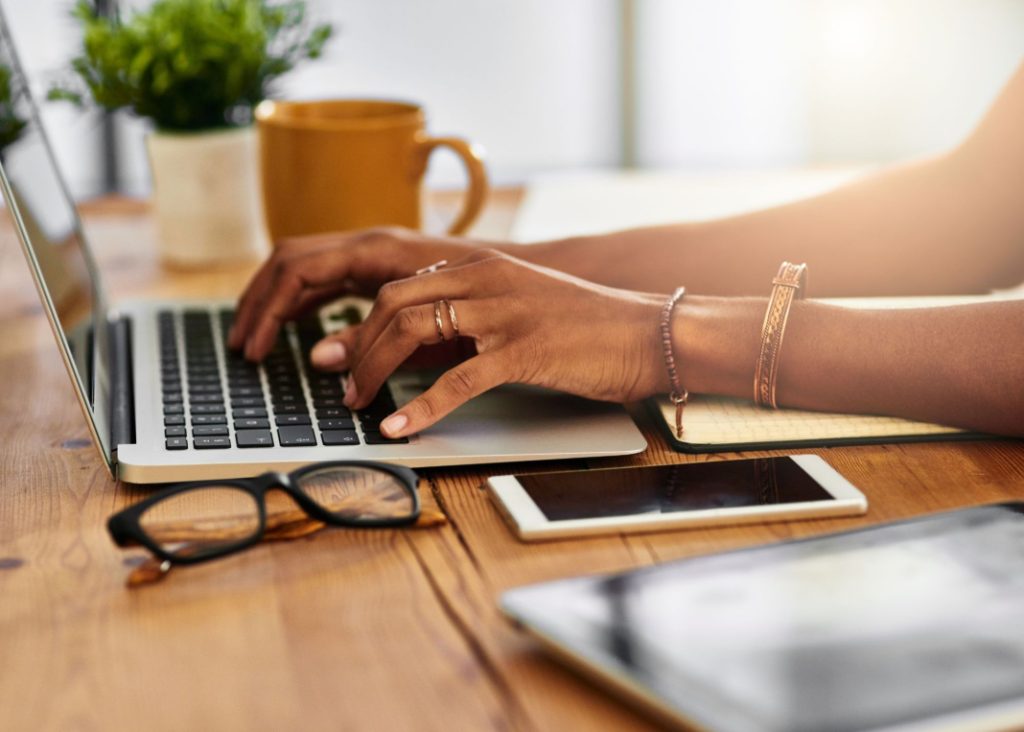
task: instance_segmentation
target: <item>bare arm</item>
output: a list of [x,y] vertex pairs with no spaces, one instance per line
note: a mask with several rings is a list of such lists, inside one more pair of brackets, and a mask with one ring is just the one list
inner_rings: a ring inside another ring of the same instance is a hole
[[[891,415],[1003,434],[1024,436],[1024,300],[911,310],[854,310],[810,302],[794,303],[781,356],[778,397],[783,406],[838,412]],[[674,336],[688,390],[750,398],[766,300],[762,298],[687,297],[678,311]]]
[[983,292],[1024,282],[1024,68],[1022,64],[971,136],[953,151],[933,159],[895,167],[823,195],[784,206],[716,221],[648,228],[524,247],[501,247],[517,256],[594,281],[625,288],[667,291],[684,282],[692,292],[726,295],[760,294],[781,260],[808,262],[813,275],[813,296],[947,294]]

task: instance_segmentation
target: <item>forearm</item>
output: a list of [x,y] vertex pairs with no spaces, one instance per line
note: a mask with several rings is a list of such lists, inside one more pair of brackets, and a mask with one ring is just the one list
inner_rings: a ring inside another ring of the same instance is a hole
[[515,255],[598,282],[636,290],[668,292],[682,282],[693,292],[726,295],[763,294],[763,284],[782,260],[807,262],[814,273],[813,294],[817,297],[973,293],[1024,282],[1024,207],[1020,200],[1024,179],[1024,72],[1023,64],[972,134],[958,148],[941,157],[889,169],[820,196],[779,207],[715,221],[648,228],[518,248]]
[[[810,302],[794,303],[782,347],[777,394],[780,405],[817,410],[898,416],[1002,434],[1024,436],[1024,302],[1010,302],[915,310],[859,311]],[[675,319],[674,337],[685,386],[692,391],[750,398],[766,300],[751,298],[716,298],[687,296]]]
[[952,155],[893,169],[814,198],[771,209],[715,221],[648,228],[540,245],[534,252],[525,246],[519,256],[598,282],[638,290],[669,291],[682,282],[693,292],[726,295],[763,294],[764,284],[782,260],[807,262],[815,274],[814,296],[975,293],[1024,281],[1024,247],[1020,247],[1020,232],[1024,230],[1023,207],[1000,199],[1009,193],[973,182],[985,177],[971,170],[973,163]]

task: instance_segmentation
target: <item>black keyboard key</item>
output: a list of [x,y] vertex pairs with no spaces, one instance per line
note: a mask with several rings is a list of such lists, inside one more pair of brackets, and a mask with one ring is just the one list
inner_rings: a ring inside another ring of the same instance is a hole
[[219,374],[213,373],[212,374],[190,375],[189,374],[188,381],[190,388],[200,385],[210,384],[214,384],[219,386],[220,382]]
[[193,437],[223,436],[228,434],[228,430],[226,425],[202,425],[193,427]]
[[187,449],[188,445],[187,439],[183,437],[175,437],[171,438],[168,438],[165,443],[165,448],[168,450],[182,450]]
[[224,414],[211,414],[207,415],[194,415],[191,420],[193,425],[201,425],[226,424],[227,420]]
[[185,427],[169,427],[165,429],[165,438],[182,437],[186,436],[186,431]]
[[164,426],[182,426],[185,424],[185,420],[184,416],[180,415],[173,415],[164,417]]
[[166,405],[176,404],[180,404],[183,399],[180,391],[176,392],[165,392],[163,396],[163,403]]
[[190,396],[190,403],[194,405],[203,404],[214,404],[223,405],[223,396],[220,394],[198,394]]
[[322,432],[328,430],[350,430],[354,429],[354,421],[350,418],[338,418],[334,419],[319,420],[318,427]]
[[349,409],[344,407],[333,407],[329,408],[316,408],[316,418],[321,419],[346,418],[351,417],[351,413]]
[[265,408],[245,407],[241,408],[233,409],[233,415],[235,419],[244,418],[267,418],[267,412]]
[[190,406],[190,410],[193,415],[206,414],[223,414],[225,411],[223,403],[217,403],[215,404],[194,404]]
[[317,444],[315,436],[311,427],[305,426],[287,426],[278,428],[278,436],[280,445],[284,447],[291,446],[311,446]]
[[366,444],[370,445],[387,444],[407,444],[409,441],[407,437],[403,437],[395,439],[385,437],[380,433],[376,431],[364,431],[364,437]]
[[311,393],[314,399],[322,399],[337,398],[339,399],[344,395],[340,386],[319,386],[311,385]]
[[268,419],[254,418],[246,418],[244,419],[236,419],[234,422],[234,427],[236,431],[245,430],[252,430],[269,429],[270,424]]
[[317,409],[326,408],[335,408],[343,406],[343,401],[341,397],[328,397],[318,396],[314,395],[314,405]]
[[169,415],[184,414],[184,407],[180,402],[175,404],[165,404],[163,409],[164,415]]
[[340,377],[336,374],[323,374],[311,373],[308,378],[311,388],[315,393],[318,388],[331,389],[338,389],[340,393],[341,386]]
[[249,407],[265,408],[265,402],[261,395],[260,397],[233,397],[231,400],[231,405],[233,409]]
[[242,430],[235,433],[237,447],[242,448],[265,447],[272,447],[274,444],[272,434],[269,430]]
[[231,447],[230,438],[225,436],[211,436],[207,437],[193,437],[193,446],[197,449],[222,449]]
[[311,424],[310,417],[306,414],[276,414],[275,419],[277,426],[300,425],[307,425]]
[[248,397],[262,397],[263,393],[261,387],[232,387],[229,389],[231,398],[233,399],[237,397],[241,398]]
[[324,446],[343,445],[359,445],[360,443],[357,434],[354,430],[330,430],[320,432]]
[[275,405],[275,413],[279,415],[289,414],[308,415],[308,410],[304,403],[298,404],[291,404]]
[[304,395],[300,392],[289,392],[283,393],[277,392],[272,394],[272,398],[275,408],[280,405],[284,406],[288,405],[292,405],[305,402]]
[[190,385],[189,390],[190,395],[197,394],[214,394],[212,393],[221,394],[221,388],[219,382],[215,383]]

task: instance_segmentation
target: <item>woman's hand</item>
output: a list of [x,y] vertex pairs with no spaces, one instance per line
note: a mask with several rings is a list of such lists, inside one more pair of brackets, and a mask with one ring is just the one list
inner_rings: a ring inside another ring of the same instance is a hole
[[228,340],[230,348],[243,349],[245,356],[252,360],[262,360],[271,349],[282,324],[321,304],[346,294],[355,294],[372,297],[384,283],[411,276],[419,269],[443,259],[451,261],[461,258],[475,246],[466,240],[442,239],[399,228],[383,228],[343,234],[335,233],[286,240],[277,245],[271,257],[263,264],[242,295]]
[[448,300],[456,314],[459,336],[475,340],[477,354],[446,371],[432,387],[382,422],[381,430],[393,438],[422,431],[470,399],[502,383],[521,383],[547,387],[594,399],[622,402],[642,398],[668,387],[661,356],[659,321],[662,297],[600,286],[490,250],[476,250],[460,261],[437,271],[388,283],[380,288],[374,307],[363,325],[329,336],[314,349],[314,361],[326,366],[325,359],[316,357],[332,350],[346,355],[330,363],[336,370],[351,369],[345,403],[356,410],[366,406],[393,371],[421,346],[439,343],[437,313],[446,339],[457,335],[447,307],[435,308],[436,301]]

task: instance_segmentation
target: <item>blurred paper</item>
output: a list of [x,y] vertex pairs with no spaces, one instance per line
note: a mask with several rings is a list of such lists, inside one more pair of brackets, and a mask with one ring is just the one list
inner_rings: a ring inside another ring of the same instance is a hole
[[511,233],[513,241],[530,242],[587,234],[595,234],[650,225],[714,219],[783,204],[829,191],[864,174],[865,168],[834,168],[708,173],[602,171],[543,175],[531,181]]

